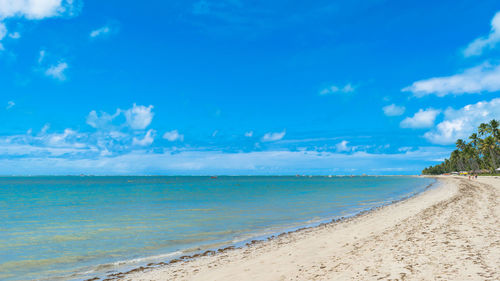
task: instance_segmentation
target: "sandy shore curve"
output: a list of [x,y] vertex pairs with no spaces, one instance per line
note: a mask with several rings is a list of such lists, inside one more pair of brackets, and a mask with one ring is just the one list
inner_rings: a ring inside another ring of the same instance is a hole
[[407,200],[393,204],[345,221],[301,230],[245,247],[153,268],[145,268],[126,274],[110,276],[108,280],[237,280],[500,280],[500,208],[498,204],[500,192],[500,177],[480,177],[476,180],[454,177],[439,177],[439,185]]

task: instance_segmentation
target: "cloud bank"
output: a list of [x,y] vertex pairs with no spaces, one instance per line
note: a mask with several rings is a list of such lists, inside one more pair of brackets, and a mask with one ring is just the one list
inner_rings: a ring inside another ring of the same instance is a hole
[[491,29],[489,35],[485,37],[481,37],[476,39],[467,46],[463,52],[465,57],[477,56],[482,54],[484,50],[494,48],[500,41],[500,12],[497,12],[491,21]]
[[66,77],[65,72],[68,67],[68,64],[65,62],[59,62],[58,64],[50,66],[47,70],[46,68],[45,75],[52,78],[53,78],[57,80],[62,81],[66,80]]
[[261,139],[261,141],[265,142],[269,142],[276,141],[283,139],[286,133],[285,129],[284,131],[280,132],[270,132],[265,134]]
[[323,96],[338,93],[351,93],[355,91],[354,87],[349,83],[342,87],[341,87],[334,85],[331,86],[323,89],[319,92],[319,95]]
[[7,104],[6,109],[8,110],[14,107],[15,106],[15,102],[13,101],[8,101]]
[[94,38],[108,34],[111,30],[110,27],[106,26],[99,28],[90,32],[89,36],[92,38]]
[[152,113],[153,106],[149,105],[148,107],[140,105],[138,106],[134,103],[132,108],[127,110],[123,112],[126,118],[128,126],[133,129],[138,130],[145,129],[151,122],[153,118],[153,111]]
[[77,7],[74,0],[0,0],[0,20],[3,19],[13,17],[23,17],[27,19],[36,20],[52,17],[66,15],[71,15],[75,13],[75,8]]
[[398,106],[394,104],[389,104],[391,105],[384,106],[382,109],[385,115],[388,116],[399,116],[403,114],[405,112],[406,108],[403,106]]
[[416,113],[415,113],[413,117],[408,117],[401,121],[400,126],[403,128],[425,128],[432,127],[437,116],[440,112],[440,110],[432,109],[433,108],[429,108],[425,110],[421,109]]
[[339,152],[347,152],[351,150],[351,148],[347,146],[349,142],[345,140],[341,141],[340,143],[336,144],[336,150]]
[[171,130],[173,131],[166,132],[164,133],[163,138],[171,142],[178,141],[184,141],[184,135],[180,134],[179,134],[178,130]]
[[[53,132],[48,124],[35,133],[30,129],[24,134],[5,136],[0,136],[0,173],[12,175],[41,174],[59,175],[64,174],[88,174],[105,175],[128,174],[187,174],[191,175],[216,174],[294,174],[298,173],[321,174],[353,174],[370,173],[375,174],[400,173],[417,173],[423,166],[433,163],[433,159],[445,157],[449,150],[445,148],[416,148],[392,153],[367,152],[361,150],[365,145],[349,146],[347,141],[342,141],[329,150],[308,149],[292,150],[281,148],[266,150],[243,151],[239,150],[225,151],[213,147],[207,148],[191,148],[188,144],[182,148],[155,146],[156,130],[148,128],[154,116],[153,107],[134,104],[131,108],[125,109],[118,108],[112,113],[92,111],[87,115],[86,122],[94,131],[81,131],[70,128]],[[272,142],[283,139],[286,132],[269,132],[262,137],[262,141]],[[184,136],[174,129],[165,133],[162,137],[169,141],[182,141]]]
[[[62,16],[72,16],[78,13],[81,6],[79,0],[0,0],[0,50],[3,50],[4,48],[1,42],[7,33],[7,29],[3,21],[9,18],[24,18],[30,20],[41,20],[47,18]],[[16,39],[20,37],[19,33],[16,32],[11,34],[11,38]]]
[[444,113],[444,120],[438,124],[435,128],[425,134],[424,137],[432,143],[445,145],[452,144],[459,138],[468,138],[468,136],[476,130],[480,123],[488,122],[492,119],[500,119],[500,98],[497,98],[490,101],[484,101],[473,104],[471,104],[459,109],[448,108]]
[[141,139],[137,138],[138,137],[133,137],[132,145],[137,146],[149,146],[153,143],[154,139],[154,134],[155,136],[156,131],[152,129],[151,129],[147,131],[145,136]]
[[[47,175],[58,174],[93,174],[97,175],[134,174],[207,175],[220,174],[237,175],[246,174],[250,175],[287,174],[293,175],[299,172],[313,174],[413,174],[418,173],[423,165],[427,165],[431,159],[441,159],[447,156],[450,151],[446,149],[434,147],[427,147],[395,154],[373,154],[362,152],[357,152],[352,154],[306,151],[271,151],[228,153],[220,151],[167,151],[156,153],[140,150],[112,157],[104,156],[81,158],[71,158],[59,156],[45,157],[38,157],[33,154],[41,154],[45,152],[42,148],[31,146],[18,146],[0,141],[0,155],[5,156],[0,159],[0,171],[7,171],[11,174],[43,174]],[[58,148],[50,150],[52,154],[64,155],[77,149]],[[6,158],[4,153],[24,155],[28,157],[16,157]]]
[[421,97],[433,94],[439,97],[443,97],[447,95],[475,94],[483,92],[495,92],[500,90],[500,65],[492,65],[488,63],[483,63],[481,65],[468,69],[461,73],[450,76],[433,78],[417,81],[410,86],[406,87],[401,91],[413,93],[415,97]]

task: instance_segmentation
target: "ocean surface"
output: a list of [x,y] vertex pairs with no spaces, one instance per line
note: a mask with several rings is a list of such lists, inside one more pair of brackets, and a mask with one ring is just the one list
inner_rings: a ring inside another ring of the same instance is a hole
[[256,237],[265,237],[302,226],[309,226],[334,218],[353,215],[361,211],[385,204],[422,191],[435,180],[427,178],[395,176],[367,177],[253,177],[71,177],[0,177],[0,280],[79,280],[146,264],[150,262],[167,261],[177,256],[242,243]]

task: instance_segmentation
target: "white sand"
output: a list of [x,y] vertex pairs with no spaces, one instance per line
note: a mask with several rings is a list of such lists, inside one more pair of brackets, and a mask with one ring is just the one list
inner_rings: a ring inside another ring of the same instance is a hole
[[120,280],[389,280],[500,280],[500,208],[498,204],[500,192],[500,178],[485,177],[472,181],[466,179],[446,177],[439,180],[443,183],[437,188],[432,189],[408,200],[391,205],[347,221],[303,230],[282,236],[276,239],[225,252],[159,267],[140,270],[122,276]]

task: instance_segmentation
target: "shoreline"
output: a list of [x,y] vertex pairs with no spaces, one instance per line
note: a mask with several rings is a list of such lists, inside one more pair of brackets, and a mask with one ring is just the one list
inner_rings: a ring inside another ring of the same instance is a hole
[[[249,243],[253,240],[264,240],[271,236],[305,227],[315,226],[335,218],[347,217],[374,207],[387,204],[422,191],[436,180],[429,178],[419,178],[412,176],[388,177],[362,177],[339,179],[328,179],[324,176],[315,179],[288,177],[263,177],[244,179],[200,179],[193,185],[190,179],[143,179],[135,181],[114,178],[77,181],[78,194],[89,195],[88,200],[78,203],[81,212],[48,223],[58,222],[57,227],[45,235],[42,231],[31,243],[18,245],[19,236],[12,236],[13,243],[4,240],[4,245],[34,258],[30,259],[16,258],[2,265],[1,276],[13,280],[81,280],[103,278],[110,274],[129,271],[150,264],[168,261],[184,255],[204,254],[205,250],[217,250]],[[46,213],[57,211],[62,206],[71,205],[73,192],[64,189],[60,194],[56,188],[74,184],[74,180],[57,177],[53,179],[27,179],[3,182],[7,184],[30,186],[26,199],[42,192],[45,184],[54,184],[54,190],[48,198],[61,201],[62,205],[50,204],[51,200],[40,201],[39,208]],[[54,259],[39,255],[44,252],[35,245],[60,250]],[[134,191],[141,186],[146,186],[144,196],[133,198]],[[193,193],[197,188],[201,191],[203,202],[197,203],[198,192]],[[102,207],[107,209],[104,213],[94,211]],[[92,220],[78,220],[82,215]],[[9,194],[16,194],[16,189],[12,188]],[[46,224],[40,220],[39,225],[45,228]],[[123,203],[130,208],[122,210]],[[217,191],[213,195],[205,190]],[[135,207],[139,207],[139,212],[135,214]],[[116,188],[123,184],[127,188]],[[104,197],[108,203],[102,205]],[[234,210],[235,214],[223,210]],[[24,216],[30,216],[30,212],[25,212]],[[236,188],[228,188],[233,183]]]
[[123,273],[117,270],[103,276],[97,276],[83,280],[87,281],[108,280],[120,280],[127,277],[132,274],[149,270],[152,270],[171,265],[191,261],[205,257],[213,257],[231,250],[239,250],[249,248],[255,245],[272,241],[279,239],[285,236],[304,231],[312,230],[326,226],[340,224],[354,220],[387,207],[404,202],[411,199],[422,195],[428,191],[439,187],[442,183],[437,176],[422,176],[435,179],[435,181],[427,185],[423,190],[409,194],[397,200],[393,200],[374,207],[364,209],[342,216],[323,218],[313,222],[302,224],[292,227],[283,227],[281,230],[262,235],[248,235],[251,237],[237,242],[225,243],[220,243],[221,246],[217,248],[206,247],[202,250],[185,252],[176,255],[172,255],[172,258],[164,261],[147,263],[147,264],[123,267]]
[[186,260],[179,260],[169,264],[161,264],[151,268],[137,268],[130,272],[108,276],[108,280],[303,280],[322,280],[413,279],[417,280],[441,278],[447,280],[465,279],[484,280],[499,278],[500,258],[500,236],[498,232],[500,212],[498,201],[500,190],[500,179],[481,177],[474,181],[453,177],[437,177],[441,183],[437,188],[431,188],[408,199],[349,218],[339,223],[331,223],[283,234],[273,239],[253,243],[246,247],[231,248]]

